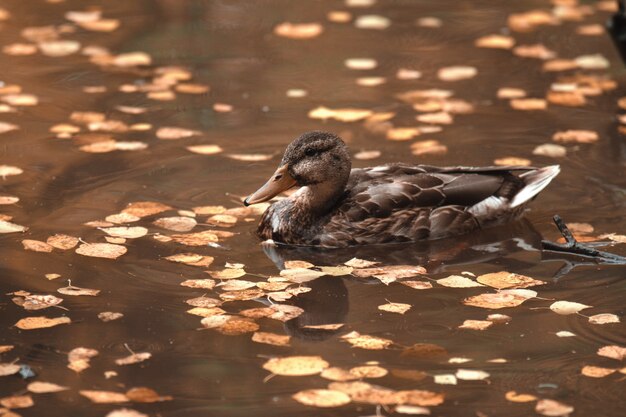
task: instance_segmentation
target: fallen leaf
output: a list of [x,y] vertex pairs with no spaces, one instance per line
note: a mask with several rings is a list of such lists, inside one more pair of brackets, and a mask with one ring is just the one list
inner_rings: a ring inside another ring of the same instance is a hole
[[203,296],[186,300],[185,302],[189,305],[196,307],[209,308],[220,306],[222,303],[222,301],[217,299],[212,298]]
[[605,377],[617,371],[616,369],[599,367],[594,366],[590,366],[586,365],[581,370],[581,374],[585,376],[596,378],[600,378]]
[[106,243],[84,243],[77,248],[75,252],[81,255],[85,256],[102,258],[111,259],[116,259],[123,255],[127,252],[127,248],[123,246],[114,244]]
[[64,250],[68,250],[73,248],[79,243],[79,239],[73,236],[62,234],[55,234],[55,235],[48,237],[46,241],[47,244],[57,249]]
[[118,55],[114,57],[111,63],[115,66],[121,67],[126,68],[124,67],[144,66],[151,65],[152,61],[151,56],[144,52],[130,52]]
[[378,158],[381,156],[381,152],[376,150],[371,150],[369,151],[361,151],[355,154],[354,153],[354,158],[358,160],[370,160]]
[[464,380],[484,380],[489,378],[490,374],[484,371],[479,370],[458,369],[455,375],[457,379]]
[[567,315],[574,314],[584,309],[592,307],[590,306],[579,303],[566,301],[557,301],[550,305],[550,309],[558,314]]
[[204,155],[212,155],[217,154],[223,152],[223,149],[217,145],[206,144],[204,145],[195,145],[186,147],[187,150],[193,153]]
[[355,380],[361,378],[355,374],[351,373],[350,370],[345,369],[337,367],[330,367],[323,370],[320,375],[323,378],[334,381],[340,381],[342,382]]
[[6,179],[6,177],[11,176],[19,175],[23,173],[22,169],[18,167],[6,165],[0,165],[0,176],[4,179]]
[[478,71],[475,67],[467,66],[452,66],[450,67],[445,67],[438,70],[437,75],[440,80],[445,81],[456,81],[469,79],[473,78],[477,75]]
[[349,373],[355,376],[360,379],[361,378],[380,378],[385,376],[389,373],[386,369],[376,365],[365,365],[361,366],[354,367],[349,370]]
[[52,252],[53,248],[52,246],[42,241],[27,239],[22,240],[22,244],[25,250],[48,253]]
[[552,59],[556,57],[556,52],[549,49],[543,44],[533,44],[529,45],[519,45],[513,49],[513,53],[518,56],[526,58],[533,58],[537,59],[544,60]]
[[527,94],[525,90],[517,88],[503,87],[498,89],[497,93],[497,97],[501,99],[513,99],[522,98],[526,97]]
[[603,55],[599,54],[595,54],[591,55],[586,55],[580,56],[575,58],[574,61],[579,68],[591,70],[606,69],[610,67],[610,63]]
[[174,140],[187,138],[201,134],[201,132],[179,127],[160,127],[156,132],[157,138],[164,140]]
[[515,391],[509,391],[505,394],[505,398],[509,401],[514,402],[529,402],[536,401],[537,397],[533,395],[529,394],[526,394],[518,393]]
[[47,393],[52,393],[64,391],[69,389],[69,387],[59,385],[54,383],[40,381],[36,381],[31,383],[27,386],[28,391],[38,394]]
[[131,409],[123,408],[121,409],[113,410],[106,415],[106,417],[149,417],[149,416],[145,414]]
[[510,102],[511,107],[516,110],[530,111],[539,110],[543,110],[547,108],[547,102],[545,99],[533,98],[521,98],[517,99],[512,99]]
[[[434,124],[439,124],[448,125],[453,123],[453,118],[451,114],[445,111],[440,112],[436,112],[423,114],[416,116],[416,120],[423,123]],[[433,140],[431,141],[434,142],[439,143],[439,141]]]
[[378,15],[361,15],[355,19],[354,24],[356,28],[363,29],[383,30],[387,28],[391,25],[391,20],[386,17]]
[[114,360],[117,365],[127,365],[139,363],[149,359],[152,357],[152,354],[148,352],[141,352],[137,353],[134,353],[126,357]]
[[0,377],[5,376],[13,375],[19,372],[21,368],[21,366],[17,364],[9,363],[0,363]]
[[99,312],[97,316],[101,321],[106,322],[113,321],[121,318],[125,315],[123,313],[115,312],[101,312],[100,314]]
[[287,269],[280,271],[280,276],[285,278],[294,283],[302,283],[312,281],[326,274],[323,272],[314,270],[306,268],[295,268],[291,269]]
[[268,344],[278,346],[289,346],[291,337],[287,335],[282,335],[274,333],[266,332],[260,332],[256,331],[252,337],[252,341],[259,343]]
[[566,148],[560,145],[557,145],[549,143],[537,146],[533,151],[533,155],[548,156],[546,157],[558,158],[566,156],[567,152]]
[[460,329],[484,330],[485,330],[490,327],[493,323],[492,321],[478,320],[465,320],[462,325],[459,326]]
[[9,123],[0,121],[0,134],[6,133],[12,131],[19,129],[20,128],[16,125]]
[[492,309],[497,309],[518,306],[528,299],[528,298],[518,295],[499,292],[501,293],[487,293],[469,297],[463,300],[463,304],[471,306]]
[[295,306],[284,304],[274,304],[269,308],[273,311],[268,317],[272,319],[278,320],[284,322],[288,321],[301,315],[304,311],[302,308]]
[[59,305],[63,300],[63,299],[57,297],[52,295],[45,295],[25,294],[23,297],[19,296],[12,299],[13,302],[27,310],[38,310],[47,308]]
[[597,314],[589,317],[589,322],[593,324],[603,324],[620,323],[620,319],[617,315],[606,313],[600,313],[602,314]]
[[94,289],[75,287],[77,286],[67,285],[69,286],[57,289],[57,293],[58,292],[65,295],[74,296],[97,296],[100,292],[100,290]]
[[487,35],[480,38],[476,39],[475,46],[483,48],[504,49],[511,49],[515,44],[515,39],[511,37],[497,34],[493,34],[491,35]]
[[12,345],[0,345],[0,354],[8,352],[14,349],[14,346]]
[[370,58],[349,58],[344,61],[344,64],[347,68],[355,70],[370,70],[375,68],[378,66],[378,62],[374,59]]
[[447,153],[448,149],[446,145],[441,144],[438,140],[426,140],[422,141],[418,141],[411,144],[411,153],[416,156],[429,155],[439,155]]
[[329,367],[329,364],[319,356],[289,356],[291,357],[273,358],[263,364],[263,368],[275,375],[292,376],[298,376],[315,375],[320,373],[325,369]]
[[397,405],[394,409],[395,412],[400,414],[419,415],[430,415],[430,409],[426,408],[426,407],[407,405]]
[[438,18],[430,16],[426,16],[428,17],[424,17],[417,19],[416,24],[417,26],[429,28],[438,28],[442,26],[443,24],[442,20]]
[[81,46],[79,42],[70,40],[53,40],[49,41],[41,42],[38,45],[40,50],[44,55],[52,57],[62,57],[73,54],[79,51]]
[[614,345],[608,345],[598,349],[597,354],[601,356],[610,358],[618,360],[624,360],[626,357],[626,348],[620,346]]
[[424,281],[410,280],[406,280],[408,281],[401,281],[400,284],[407,286],[413,289],[423,290],[426,289],[430,289],[432,288],[432,284],[430,282]]
[[387,302],[389,303],[381,305],[377,306],[379,310],[393,313],[401,314],[405,314],[411,307],[411,304]]
[[[9,409],[23,408],[27,408],[32,407],[34,403],[30,395],[21,395],[19,396],[12,396],[8,397],[0,398],[0,405]],[[9,412],[2,415],[6,416],[11,414],[18,415],[13,413]]]
[[483,284],[497,289],[516,288],[525,288],[545,284],[545,282],[533,279],[533,278],[518,274],[506,272],[506,270],[494,273],[486,274],[477,277],[477,281]]
[[67,367],[75,372],[79,373],[86,369],[90,367],[90,359],[98,355],[99,353],[97,350],[83,347],[79,347],[71,350],[68,354],[68,363]]
[[226,268],[219,271],[206,271],[212,278],[224,280],[234,279],[239,278],[246,275],[246,270],[239,268]]
[[52,327],[63,324],[67,324],[71,323],[71,319],[68,317],[62,317],[50,318],[43,316],[39,316],[35,317],[27,317],[20,320],[14,325],[20,329],[27,330],[38,329]]
[[147,201],[149,202],[134,202],[129,204],[122,212],[128,214],[142,218],[145,217],[160,213],[165,211],[172,210],[172,207],[161,203]]
[[345,264],[344,265],[357,269],[368,268],[373,266],[379,263],[379,262],[370,261],[357,258],[353,258],[348,261],[343,263]]
[[149,403],[160,402],[165,401],[169,401],[173,399],[171,396],[162,396],[152,389],[145,387],[135,387],[128,390],[125,395],[129,400],[134,402]]
[[453,374],[441,374],[439,375],[434,375],[433,379],[436,384],[447,385],[457,385],[457,379],[455,375]]
[[487,316],[487,320],[491,321],[491,322],[499,324],[502,323],[507,323],[511,321],[512,319],[510,316],[502,314],[490,314]]
[[371,350],[381,350],[386,348],[393,344],[392,340],[374,336],[368,335],[363,335],[355,331],[354,331],[344,335],[340,338],[349,343],[354,347]]
[[126,239],[133,239],[145,236],[149,231],[144,227],[136,226],[132,227],[122,226],[117,227],[113,227],[105,228],[100,229],[109,235],[109,236],[125,238]]
[[484,285],[464,276],[455,275],[451,275],[451,276],[444,278],[436,280],[437,283],[445,287],[458,288],[466,288],[479,287],[483,287]]
[[129,398],[125,394],[111,391],[95,390],[80,390],[79,394],[89,399],[94,403],[98,404],[121,403],[128,402]]
[[285,269],[298,269],[302,268],[309,269],[314,267],[315,265],[306,261],[296,260],[288,260],[283,263],[285,264],[284,265]]
[[499,158],[494,160],[494,164],[500,166],[529,166],[531,165],[531,161],[529,159],[517,157],[506,157],[502,158]]
[[556,132],[552,138],[555,142],[566,143],[593,143],[598,141],[599,139],[598,133],[593,131],[587,130],[568,130],[566,131]]
[[212,279],[189,279],[191,280],[186,280],[180,283],[181,286],[183,286],[191,288],[199,288],[206,289],[210,290],[214,288],[216,284],[214,280]]
[[566,416],[570,414],[574,411],[574,407],[554,400],[546,399],[542,399],[537,402],[535,409],[536,412],[545,416],[555,417]]
[[309,39],[317,37],[322,33],[324,29],[322,25],[318,23],[301,23],[297,24],[295,23],[285,22],[278,25],[274,28],[274,34],[283,37],[300,40],[305,39]]
[[577,335],[573,333],[568,331],[560,331],[555,333],[557,336],[558,337],[574,337]]
[[350,397],[345,393],[338,391],[326,389],[310,389],[308,390],[304,390],[297,393],[292,396],[293,399],[305,405],[324,408],[337,407],[350,403],[351,401]]
[[322,120],[333,119],[344,122],[354,122],[365,119],[373,114],[371,110],[352,108],[332,109],[321,106],[308,112],[308,117],[314,119],[320,119]]
[[214,258],[210,256],[206,256],[198,254],[192,253],[183,253],[179,254],[168,256],[163,259],[173,262],[182,263],[192,266],[196,266],[207,267],[211,265],[214,260]]

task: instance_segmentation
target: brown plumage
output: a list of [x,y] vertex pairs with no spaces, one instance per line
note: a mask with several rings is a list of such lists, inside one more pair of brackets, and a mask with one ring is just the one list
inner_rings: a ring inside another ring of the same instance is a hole
[[263,239],[271,239],[279,243],[333,247],[437,239],[468,233],[475,230],[504,223],[519,217],[524,211],[525,207],[559,172],[558,165],[538,169],[530,167],[440,167],[395,163],[377,167],[352,169],[346,145],[334,134],[323,132],[308,132],[296,139],[287,148],[278,170],[264,186],[246,199],[245,204],[252,204],[268,200],[282,191],[296,185],[302,187],[296,193],[271,205],[262,216],[257,233]]

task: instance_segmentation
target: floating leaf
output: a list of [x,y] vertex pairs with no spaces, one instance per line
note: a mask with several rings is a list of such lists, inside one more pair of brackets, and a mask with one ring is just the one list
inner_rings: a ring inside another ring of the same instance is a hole
[[486,372],[481,370],[458,369],[455,375],[457,379],[464,380],[484,380],[488,378],[490,374]]
[[90,367],[90,359],[98,355],[99,353],[97,350],[83,347],[79,347],[71,350],[68,354],[68,363],[67,367],[75,372],[79,373],[86,369]]
[[344,263],[344,265],[355,268],[355,269],[360,268],[360,269],[364,268],[368,268],[373,266],[379,263],[380,262],[375,262],[367,260],[365,260],[357,258],[353,258],[348,261]]
[[59,385],[54,383],[40,381],[36,381],[31,383],[27,386],[28,391],[38,394],[47,393],[52,393],[64,391],[69,389],[68,387]]
[[298,269],[302,268],[307,269],[313,268],[315,265],[305,261],[299,260],[288,260],[283,263],[285,264],[284,265],[285,269]]
[[478,320],[465,320],[462,325],[459,326],[459,328],[464,329],[480,330],[484,330],[490,327],[493,323],[492,321]]
[[106,415],[106,417],[149,417],[149,416],[145,414],[131,409],[123,408],[121,409],[113,410]]
[[579,303],[566,301],[557,301],[550,305],[550,309],[558,314],[567,315],[574,314],[584,309],[592,307],[590,306]]
[[387,302],[389,303],[381,305],[377,306],[379,310],[393,313],[401,314],[405,314],[411,307],[411,304]]
[[122,403],[130,401],[125,394],[111,391],[93,390],[80,390],[79,394],[89,399],[94,403],[100,404],[117,403]]
[[52,295],[39,295],[29,294],[22,297],[14,297],[13,300],[16,304],[22,307],[27,310],[38,310],[47,308],[55,306],[60,304],[64,300]]
[[354,367],[349,370],[349,373],[359,378],[379,378],[383,377],[388,374],[388,371],[384,368],[374,365],[366,365]]
[[273,374],[287,376],[298,376],[315,375],[320,373],[330,365],[327,362],[319,356],[289,356],[291,357],[273,358],[263,364],[263,368]]
[[351,401],[350,397],[344,393],[339,391],[324,389],[310,389],[308,390],[300,391],[292,396],[293,399],[305,405],[324,408],[337,407],[350,403]]
[[482,48],[505,49],[511,49],[515,44],[515,40],[513,37],[496,34],[481,37],[474,42],[475,46]]
[[593,131],[587,130],[568,130],[566,131],[556,132],[552,138],[555,142],[566,143],[593,143],[598,141],[599,137],[598,133]]
[[123,213],[129,214],[140,218],[149,216],[173,209],[171,207],[161,203],[147,201],[149,202],[134,202],[129,204],[122,212]]
[[212,155],[217,154],[223,152],[223,149],[217,145],[206,144],[204,145],[195,145],[186,147],[187,150],[193,153],[204,155]]
[[246,275],[246,270],[239,268],[226,268],[219,271],[206,271],[212,277],[216,279],[220,279],[224,280],[235,279]]
[[7,363],[0,363],[0,377],[5,376],[7,376],[15,374],[19,372],[21,368],[21,366],[17,364]]
[[518,306],[529,298],[518,295],[500,292],[501,293],[486,293],[466,298],[463,300],[463,304],[471,306],[492,309],[497,309]]
[[407,357],[421,359],[430,359],[447,357],[449,354],[447,350],[443,347],[435,344],[425,343],[418,343],[404,349],[401,354],[401,357]]
[[457,81],[461,80],[470,79],[476,76],[478,72],[475,67],[467,66],[452,66],[439,69],[437,73],[438,78],[443,81]]
[[597,314],[589,317],[589,322],[593,324],[603,324],[620,323],[620,318],[616,315],[607,313],[603,313],[601,314]]
[[548,156],[546,157],[558,158],[566,156],[567,152],[566,148],[560,145],[552,144],[549,143],[537,146],[533,151],[533,155]]
[[486,274],[477,277],[477,281],[481,283],[498,289],[515,288],[525,288],[545,284],[545,282],[533,279],[533,278],[517,274],[504,271],[494,273]]
[[312,281],[326,274],[323,272],[305,268],[294,268],[292,269],[287,269],[280,271],[280,276],[285,278],[292,282],[297,283],[302,283]]
[[601,356],[610,358],[618,360],[622,360],[626,358],[626,348],[620,346],[614,345],[608,345],[598,349],[597,354]]
[[291,337],[287,335],[282,335],[274,333],[266,332],[260,332],[256,331],[252,337],[252,341],[259,343],[268,344],[278,346],[289,346]]
[[112,227],[100,229],[109,235],[115,237],[119,237],[129,239],[133,239],[145,236],[148,232],[147,228],[138,226],[132,227],[121,226],[119,227]]
[[149,359],[153,356],[150,352],[140,352],[138,353],[134,353],[126,357],[114,360],[117,365],[127,365],[139,363]]
[[297,24],[295,23],[285,22],[278,25],[274,28],[274,34],[279,36],[298,40],[315,38],[323,32],[323,26],[318,23],[301,23]]
[[437,280],[437,283],[445,287],[458,288],[466,288],[479,287],[483,287],[483,285],[469,278],[463,276],[455,275],[451,275],[451,276]]
[[514,402],[529,402],[536,401],[537,397],[533,395],[529,394],[526,394],[518,393],[515,391],[509,391],[505,394],[505,398],[509,401]]
[[62,234],[55,234],[55,235],[48,237],[46,241],[47,244],[57,249],[66,250],[74,248],[78,243],[79,239],[73,236]]
[[574,411],[574,407],[568,405],[554,400],[546,399],[542,399],[537,402],[535,409],[536,412],[545,416],[554,417],[567,416]]
[[124,315],[123,313],[117,312],[102,312],[97,314],[99,315],[97,316],[101,321],[106,322],[117,320],[123,317]]
[[[30,395],[23,395],[19,396],[12,396],[8,397],[0,398],[0,405],[9,409],[24,408],[33,407],[34,403]],[[8,413],[2,413],[6,416],[7,415],[15,414],[9,411]]]
[[67,40],[54,40],[52,41],[40,42],[38,46],[42,53],[47,56],[54,57],[61,57],[65,56],[70,55],[79,51],[81,46],[79,42],[75,41]]
[[191,288],[201,288],[210,290],[214,288],[216,284],[216,282],[212,279],[192,279],[190,280],[186,280],[180,283],[181,286],[183,286]]
[[126,393],[126,395],[129,400],[134,402],[149,403],[168,401],[172,400],[172,396],[162,396],[152,389],[145,387],[136,387],[129,389]]
[[439,374],[441,375],[436,375],[433,377],[436,384],[447,385],[457,385],[457,379],[455,375],[453,374]]
[[206,256],[198,254],[192,253],[183,253],[179,254],[173,255],[163,258],[172,262],[183,263],[192,266],[196,266],[207,267],[211,265],[214,260],[214,258],[210,256]]
[[615,370],[617,369],[599,367],[593,366],[584,366],[581,370],[581,374],[585,376],[596,378],[600,378],[605,377],[617,371]]
[[76,287],[76,286],[69,285],[69,286],[57,289],[57,293],[58,292],[65,295],[74,296],[97,296],[100,292],[100,290],[94,289]]
[[425,281],[407,280],[408,281],[401,281],[400,284],[407,286],[413,289],[423,290],[426,289],[431,289],[433,285],[429,282]]
[[67,324],[71,323],[71,319],[68,317],[62,317],[50,318],[43,316],[38,316],[36,317],[27,317],[19,320],[15,325],[17,328],[24,330],[28,330],[46,328],[52,327],[63,324]]
[[543,110],[547,108],[547,101],[543,99],[533,98],[521,98],[517,99],[512,99],[510,102],[511,107],[516,110],[530,111],[539,110]]
[[127,248],[123,246],[115,244],[105,243],[83,243],[76,249],[76,253],[85,256],[102,258],[111,259],[116,259],[123,255],[127,252]]
[[374,336],[368,335],[362,335],[355,331],[354,331],[340,337],[349,343],[354,347],[371,350],[381,350],[386,348],[393,344],[392,340]]

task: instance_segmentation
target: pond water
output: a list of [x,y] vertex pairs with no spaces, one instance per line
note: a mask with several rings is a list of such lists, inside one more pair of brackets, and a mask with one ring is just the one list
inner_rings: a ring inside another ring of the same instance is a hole
[[[626,141],[620,133],[618,100],[623,94],[625,68],[602,27],[615,5],[610,1],[345,1],[294,2],[221,0],[47,1],[0,0],[0,44],[4,48],[0,73],[0,166],[5,166],[0,195],[19,197],[18,203],[0,205],[2,219],[28,228],[27,232],[0,234],[0,345],[5,346],[0,362],[26,365],[35,375],[25,379],[16,374],[0,377],[0,411],[27,416],[102,416],[125,407],[150,416],[357,416],[429,413],[436,416],[624,415],[624,323],[593,324],[586,317],[604,313],[623,318],[626,293],[624,266],[582,265],[562,275],[563,260],[539,252],[540,237],[555,240],[560,236],[551,219],[557,213],[568,222],[592,224],[586,235],[605,244],[603,249],[626,256],[626,247],[602,235],[626,233]],[[523,158],[538,166],[560,163],[562,172],[538,198],[523,222],[446,242],[326,251],[261,246],[254,233],[259,213],[221,210],[242,207],[241,198],[258,188],[275,169],[286,144],[306,130],[330,130],[344,137],[353,154],[364,150],[381,152],[375,159],[352,161],[356,168],[398,161],[439,165],[492,165],[497,158]],[[205,271],[220,271],[229,263],[243,263],[246,274],[236,279],[256,283],[278,276],[286,260],[307,260],[317,266],[338,266],[354,257],[389,265],[423,265],[429,272],[416,278],[426,290],[352,275],[328,276],[288,287],[296,295],[259,290],[253,299],[229,301],[219,306],[228,314],[280,304],[303,308],[301,316],[285,321],[264,317],[244,322],[244,327],[291,337],[288,347],[253,342],[251,332],[229,336],[223,327],[206,330],[185,300],[242,296],[223,289],[181,287],[183,281],[211,278]],[[351,392],[349,404],[328,408],[305,405],[291,397],[299,391],[327,388],[333,381],[316,374],[305,376],[273,375],[262,367],[271,357],[320,356],[331,366],[349,369],[367,364],[384,376],[361,381],[394,391]],[[134,220],[120,225],[147,227],[148,235],[120,243],[128,252],[114,260],[83,256],[74,249],[39,252],[23,248],[23,239],[42,241],[57,233],[77,237],[84,243],[104,243],[106,232],[84,223],[105,219],[136,202],[159,202],[170,209]],[[468,297],[497,291],[488,287],[452,288],[433,281],[463,272],[466,279],[501,270],[544,281],[522,305],[495,310],[463,304]],[[17,291],[62,297],[62,306],[28,312],[11,301]],[[349,122],[314,119],[309,112],[319,107],[369,110],[375,115]],[[221,229],[218,243],[187,246],[167,236]],[[69,317],[72,323],[24,331],[14,324],[29,316]],[[503,87],[525,90],[527,97],[550,100],[517,103],[545,108],[519,111],[497,93]],[[391,341],[385,349],[373,350],[350,345],[344,336],[354,331]],[[190,232],[172,231],[152,223],[160,217],[194,216],[197,224]],[[68,368],[68,353],[79,346],[99,351],[81,373]],[[433,100],[398,98],[403,92],[432,89],[449,90],[453,98]],[[554,141],[553,134],[574,129],[598,133],[589,143]],[[557,300],[591,305],[578,314],[560,315],[547,308]],[[466,320],[484,320],[492,313],[510,317],[483,330],[459,328]],[[69,387],[59,393],[28,393],[35,380]],[[168,398],[129,394],[112,404],[110,392],[122,393],[145,386]],[[70,281],[73,286],[101,290],[96,297],[58,294]],[[209,267],[167,261],[165,257],[193,252],[192,263],[215,258]],[[122,367],[114,362],[131,352],[150,352],[151,358]],[[432,391],[432,399],[409,401],[396,392],[409,390]],[[475,40],[495,33],[503,48],[476,47]],[[405,314],[382,311],[376,307],[391,302],[411,305]],[[85,390],[106,391],[103,404],[95,404],[80,393]],[[217,145],[208,156],[189,151],[192,145]],[[106,322],[97,318],[100,312],[123,312],[123,318]],[[283,22],[321,24],[302,28],[275,30]],[[550,152],[567,152],[559,157],[532,153],[546,143]],[[448,80],[438,69],[459,66],[451,75],[468,79]],[[352,57],[358,65],[377,65],[360,71],[344,65]],[[617,346],[611,358],[596,353],[605,346]],[[438,114],[432,119],[415,119],[428,113],[421,104]],[[519,45],[545,46],[512,50],[511,39]],[[597,378],[581,374],[586,365],[587,373],[611,373]],[[403,139],[403,127],[416,129]],[[116,416],[135,416],[128,409]],[[344,325],[330,329],[309,326]]]

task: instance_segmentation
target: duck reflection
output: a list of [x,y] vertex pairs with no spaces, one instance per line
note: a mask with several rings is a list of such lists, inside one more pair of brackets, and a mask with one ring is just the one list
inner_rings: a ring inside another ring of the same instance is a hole
[[[315,247],[280,245],[263,245],[264,252],[280,270],[284,269],[285,262],[291,260],[300,260],[309,262],[315,265],[339,265],[355,257],[378,262],[383,265],[397,265],[404,264],[425,266],[430,275],[464,270],[466,266],[475,264],[504,263],[510,268],[520,272],[533,266],[542,261],[541,236],[528,221],[523,220],[504,227],[494,228],[459,238],[409,244],[363,246],[346,248],[326,249]],[[301,308],[305,311],[298,317],[285,323],[287,333],[302,340],[321,341],[343,331],[341,328],[322,327],[326,325],[344,323],[350,307],[348,293],[347,281],[356,278],[350,277],[324,276],[305,284],[312,290],[291,299],[287,302]],[[359,283],[381,284],[377,279],[366,280],[358,277]]]

